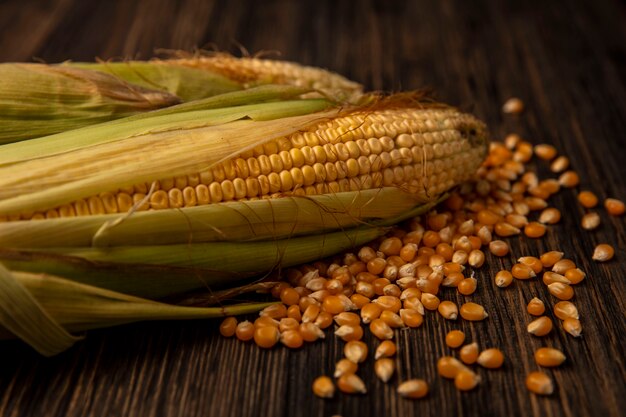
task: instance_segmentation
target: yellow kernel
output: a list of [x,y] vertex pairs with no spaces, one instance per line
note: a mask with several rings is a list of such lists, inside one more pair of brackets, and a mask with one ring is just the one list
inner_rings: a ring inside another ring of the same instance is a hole
[[574,262],[569,259],[561,259],[554,264],[551,271],[560,274],[564,274],[567,270],[576,268],[576,266]]
[[453,330],[449,332],[448,332],[445,338],[446,345],[452,348],[456,348],[460,347],[463,343],[465,339],[465,335],[462,331],[458,330]]
[[334,316],[334,321],[340,326],[346,325],[355,326],[359,326],[361,321],[360,317],[358,314],[351,312],[342,312]]
[[298,304],[300,297],[300,296],[296,290],[288,287],[288,288],[283,289],[280,294],[280,296],[281,302],[288,306],[294,305]]
[[279,319],[283,318],[287,316],[287,308],[284,304],[276,303],[278,304],[273,304],[263,309],[259,314],[262,317],[269,317],[273,319]]
[[361,326],[357,325],[355,326],[346,324],[342,325],[335,330],[335,335],[339,337],[346,342],[350,341],[359,340],[363,337],[363,330]]
[[463,391],[469,391],[473,389],[477,386],[481,379],[477,374],[472,371],[468,369],[463,369],[455,376],[454,381],[455,386],[458,390]]
[[358,369],[358,365],[354,362],[353,362],[346,358],[343,358],[336,363],[335,368],[334,377],[337,378],[341,377],[343,375],[356,373]]
[[495,232],[498,236],[505,237],[507,237],[520,234],[521,230],[518,228],[508,223],[502,222],[497,222],[494,228]]
[[389,339],[393,339],[393,330],[386,322],[379,318],[374,320],[370,324],[370,330],[372,334],[381,340]]
[[511,272],[512,276],[517,279],[524,280],[532,278],[536,276],[536,274],[531,267],[524,263],[517,263],[512,266]]
[[460,294],[465,295],[467,296],[472,294],[476,291],[477,285],[477,280],[474,278],[465,278],[457,285],[457,289]]
[[419,379],[412,379],[403,382],[398,386],[397,391],[401,396],[406,398],[417,399],[425,397],[428,393],[428,385],[425,380]]
[[580,337],[582,334],[582,325],[580,321],[578,319],[569,317],[564,320],[563,321],[562,326],[565,331],[571,335],[575,337]]
[[395,370],[395,364],[393,360],[389,358],[381,358],[376,360],[374,364],[374,368],[375,372],[379,379],[380,379],[384,382],[388,382],[392,377]]
[[586,275],[585,272],[578,268],[574,268],[576,269],[571,269],[565,272],[565,277],[571,284],[575,285],[581,282],[585,279]]
[[503,288],[507,287],[511,284],[513,280],[513,276],[510,271],[502,270],[496,274],[495,279],[495,283],[497,287]]
[[302,314],[299,305],[291,305],[287,310],[287,317],[291,318],[299,322],[302,320]]
[[423,293],[421,297],[421,302],[423,306],[427,309],[432,311],[437,310],[438,306],[439,306],[440,302],[439,298],[436,295],[428,293]]
[[459,352],[459,356],[462,362],[469,365],[474,364],[477,360],[479,353],[478,345],[475,341],[462,347]]
[[317,318],[321,311],[320,306],[314,304],[310,304],[304,311],[302,315],[302,322],[305,323],[310,323],[314,322]]
[[524,227],[524,232],[526,236],[533,238],[538,238],[543,236],[546,232],[546,227],[542,224],[538,222],[531,222]]
[[534,153],[541,159],[549,161],[555,158],[557,154],[557,151],[555,147],[551,145],[547,144],[539,144],[534,147]]
[[443,377],[449,379],[454,379],[459,372],[468,368],[465,365],[455,358],[450,356],[443,356],[438,360],[437,365],[437,369],[439,374]]
[[574,171],[570,170],[563,173],[559,178],[559,184],[564,187],[571,188],[576,186],[579,185],[580,181],[578,174]]
[[401,309],[402,303],[398,297],[392,296],[382,295],[374,300],[375,303],[381,306],[383,310],[388,310],[392,311],[396,313]]
[[542,263],[544,267],[549,268],[553,266],[557,262],[563,258],[564,254],[563,252],[555,251],[550,251],[545,253],[540,256],[540,260]]
[[491,348],[485,350],[480,353],[477,359],[478,364],[485,368],[492,369],[496,369],[501,367],[504,361],[504,355],[499,349],[495,348]]
[[313,393],[317,396],[321,398],[331,398],[334,396],[335,388],[331,379],[327,376],[320,376],[314,380],[312,387]]
[[612,246],[608,244],[600,244],[595,247],[592,257],[592,259],[599,262],[603,262],[611,260],[614,256],[614,250]]
[[360,309],[367,304],[371,302],[370,298],[367,297],[363,295],[354,293],[350,297],[350,299],[353,304],[358,308],[356,309]]
[[577,309],[575,305],[568,301],[560,301],[554,305],[553,309],[554,313],[559,319],[564,320],[570,318],[579,319],[579,314]]
[[300,323],[296,320],[292,318],[282,318],[279,323],[279,331],[282,333],[288,330],[294,330],[299,329]]
[[468,262],[470,266],[477,268],[481,267],[484,263],[485,259],[484,253],[480,250],[478,249],[474,249],[469,253]]
[[462,305],[460,309],[460,314],[463,319],[470,321],[478,321],[483,320],[489,316],[484,309],[484,307],[478,304],[469,302]]
[[552,329],[553,325],[552,320],[546,316],[543,316],[534,320],[528,324],[527,328],[527,332],[534,335],[539,337],[544,336],[550,333]]
[[566,278],[563,275],[548,271],[547,271],[545,272],[544,272],[542,280],[545,285],[549,285],[553,283],[558,282],[565,284],[570,284],[570,281]]
[[383,321],[392,328],[399,328],[404,327],[404,324],[401,318],[398,314],[388,310],[386,310],[381,313],[379,319]]
[[263,327],[257,327],[254,332],[254,340],[256,344],[260,347],[265,348],[270,348],[274,346],[278,342],[280,338],[280,334],[278,328],[273,326],[267,326]]
[[355,374],[345,374],[340,377],[337,382],[338,388],[343,392],[348,394],[363,393],[367,392],[364,382]]
[[369,303],[362,307],[360,314],[362,319],[363,323],[368,324],[375,319],[379,318],[383,310],[382,306],[376,303]]
[[553,367],[561,365],[566,359],[566,356],[560,350],[546,347],[542,347],[535,351],[534,357],[537,364],[544,367]]
[[456,320],[458,317],[458,308],[456,304],[450,301],[441,301],[438,306],[437,309],[441,316],[449,320]]
[[586,191],[581,191],[578,195],[578,200],[581,205],[586,208],[591,208],[595,207],[598,203],[598,199],[597,197],[593,192],[584,190]]
[[553,207],[550,207],[543,210],[539,216],[538,221],[543,224],[554,224],[558,223],[561,219],[561,212],[557,209]]
[[524,104],[522,100],[518,98],[514,97],[513,97],[511,98],[510,98],[503,104],[502,109],[503,112],[509,114],[517,114],[521,113],[524,109]]
[[581,220],[581,227],[586,230],[593,230],[600,226],[601,220],[601,219],[598,213],[594,212],[589,212],[584,215]]
[[536,394],[543,395],[550,395],[553,393],[554,389],[553,383],[549,376],[542,372],[531,372],[527,377],[525,382],[528,390]]
[[555,173],[559,173],[565,171],[569,166],[569,160],[567,157],[563,156],[559,156],[552,162],[550,166],[550,170]]
[[246,320],[237,324],[236,331],[235,329],[235,334],[238,339],[242,341],[248,341],[252,339],[254,335],[255,330],[254,325],[250,322]]
[[390,357],[396,354],[397,349],[396,345],[393,341],[389,340],[383,340],[377,348],[375,352],[375,360],[385,357]]
[[[319,314],[313,323],[313,324],[321,329],[324,329],[332,325],[333,321],[333,317],[330,313],[323,311],[319,313]],[[310,324],[312,323],[308,323],[306,324]]]
[[548,289],[551,294],[560,300],[570,300],[574,296],[574,292],[573,288],[569,285],[564,283],[559,282],[555,282],[548,285]]
[[543,269],[543,265],[539,259],[535,257],[529,256],[519,257],[518,262],[528,265],[531,268],[535,274],[539,274]]
[[545,304],[539,299],[535,297],[535,298],[531,299],[527,306],[527,312],[532,315],[537,316],[541,316],[545,311]]
[[399,255],[402,248],[402,242],[399,238],[395,237],[384,239],[381,243],[379,247],[379,251],[385,254],[386,256]]
[[299,348],[303,345],[304,341],[302,336],[296,328],[291,330],[287,330],[283,332],[280,336],[280,340],[282,344],[289,348],[295,349]]
[[255,328],[266,327],[274,327],[278,328],[279,324],[279,322],[272,318],[267,316],[262,316],[255,320],[254,324]]
[[334,295],[329,295],[323,300],[322,305],[322,309],[327,312],[334,315],[338,314],[346,310],[344,304],[338,296]]
[[220,334],[225,337],[231,337],[235,335],[237,324],[237,319],[234,317],[227,317],[221,324],[219,328]]
[[[418,312],[417,310],[404,308],[406,309],[401,309],[399,313],[401,318],[403,322],[407,327],[416,328],[422,325],[423,321],[423,315]],[[417,297],[412,297],[415,298]]]
[[363,362],[367,357],[368,351],[368,347],[364,342],[360,341],[349,341],[344,347],[344,356],[349,360],[357,364]]
[[619,216],[623,215],[626,210],[626,205],[622,201],[612,198],[607,198],[604,203],[604,205],[608,213],[613,216]]

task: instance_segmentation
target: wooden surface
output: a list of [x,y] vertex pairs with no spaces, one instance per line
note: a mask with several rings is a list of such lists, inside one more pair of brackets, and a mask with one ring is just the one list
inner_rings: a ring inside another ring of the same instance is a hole
[[[479,289],[473,300],[485,305],[491,317],[480,323],[449,323],[430,313],[421,329],[399,332],[398,376],[387,386],[375,380],[370,359],[361,372],[370,392],[365,396],[338,395],[331,402],[314,398],[309,387],[315,376],[331,373],[333,364],[341,355],[341,345],[330,334],[326,342],[313,344],[295,352],[279,347],[268,352],[218,336],[217,322],[151,323],[90,332],[85,341],[57,357],[44,359],[19,342],[0,342],[0,416],[368,416],[434,415],[441,416],[620,416],[626,413],[626,359],[624,355],[626,299],[626,237],[623,218],[610,218],[600,209],[603,225],[595,232],[584,232],[578,227],[583,211],[576,203],[574,190],[565,190],[550,201],[564,212],[564,220],[539,241],[512,238],[513,256],[502,261],[491,259],[478,273]],[[118,57],[150,58],[155,48],[187,49],[213,46],[236,53],[240,44],[251,52],[280,51],[283,58],[333,69],[374,89],[394,90],[433,87],[441,99],[474,113],[488,122],[495,139],[515,131],[534,143],[549,142],[571,158],[573,167],[581,173],[582,187],[594,190],[599,196],[626,199],[626,9],[617,1],[448,1],[249,1],[49,1],[13,0],[0,2],[0,61],[28,61],[39,58],[48,62]],[[546,249],[561,249],[588,273],[588,279],[576,289],[576,303],[582,316],[585,337],[575,340],[558,329],[545,339],[531,338],[524,330],[529,318],[523,307],[534,296],[553,302],[540,282],[516,283],[504,291],[492,285],[493,273],[519,255],[536,255]],[[500,371],[479,371],[485,382],[472,393],[460,393],[435,374],[435,358],[449,352],[443,345],[444,334],[452,328],[460,328],[483,347],[498,346],[506,353],[506,366]],[[552,372],[557,390],[549,399],[530,395],[524,387],[524,374],[536,368],[531,353],[541,345],[553,345],[566,352],[568,363]],[[398,381],[411,377],[425,378],[432,386],[428,399],[416,401],[401,400],[394,391]],[[590,260],[592,248],[598,242],[609,242],[619,248],[615,260],[601,265]],[[499,109],[503,101],[512,95],[522,97],[528,108],[520,117],[504,116]],[[444,291],[444,298],[463,301],[451,291]],[[545,164],[536,164],[540,173],[548,174]]]

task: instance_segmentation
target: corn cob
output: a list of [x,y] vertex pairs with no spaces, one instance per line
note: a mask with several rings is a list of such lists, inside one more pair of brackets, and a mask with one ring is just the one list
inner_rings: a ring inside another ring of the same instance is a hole
[[[412,95],[372,100],[371,105],[336,108],[330,100],[296,98],[311,91],[290,87],[265,87],[214,98],[223,107],[193,108],[189,111],[166,110],[3,147],[0,155],[0,249],[0,261],[15,271],[45,272],[104,289],[155,299],[207,286],[235,284],[238,279],[261,275],[271,270],[322,258],[383,235],[385,227],[429,209],[451,188],[474,174],[486,151],[484,124],[447,106],[422,102]],[[257,104],[241,105],[242,97],[257,97]]]

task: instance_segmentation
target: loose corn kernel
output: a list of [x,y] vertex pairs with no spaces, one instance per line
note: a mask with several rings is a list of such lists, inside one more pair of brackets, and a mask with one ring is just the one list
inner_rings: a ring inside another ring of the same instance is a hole
[[398,297],[382,295],[374,300],[374,302],[381,306],[383,310],[388,310],[392,311],[396,313],[401,309],[402,303]]
[[565,277],[568,281],[569,279],[570,284],[575,285],[581,282],[585,279],[586,275],[586,273],[579,268],[574,268],[576,269],[571,269],[565,272]]
[[570,318],[579,319],[579,314],[577,309],[575,305],[568,301],[560,301],[554,305],[553,309],[554,313],[559,319],[564,320]]
[[566,360],[566,356],[560,350],[546,347],[543,347],[536,350],[534,356],[536,363],[541,366],[546,367],[555,367],[560,365]]
[[535,197],[526,197],[525,201],[531,211],[537,210],[541,210],[547,207],[548,205],[546,201],[544,199]]
[[470,302],[462,305],[460,309],[460,314],[463,319],[470,321],[478,321],[483,320],[489,316],[484,309],[484,307],[480,305],[475,303]]
[[593,260],[600,262],[605,262],[611,260],[614,256],[614,250],[612,246],[608,244],[600,244],[595,247],[592,257]]
[[404,327],[404,324],[401,318],[398,314],[388,310],[386,310],[381,313],[380,319],[386,323],[392,328],[399,328]]
[[353,304],[359,309],[363,308],[363,306],[371,302],[370,298],[367,297],[360,294],[354,294],[350,295],[350,299]]
[[449,287],[458,287],[459,284],[465,279],[461,272],[453,272],[446,276],[442,282],[441,283],[442,286]]
[[455,251],[452,258],[452,262],[457,264],[464,265],[467,263],[468,259],[468,254],[466,251],[460,250],[456,250],[458,251]]
[[584,215],[581,220],[581,225],[583,229],[588,230],[593,230],[600,226],[601,220],[601,219],[598,213],[594,212],[589,212]]
[[332,325],[333,321],[333,317],[330,313],[323,311],[321,312],[320,312],[318,316],[313,323],[313,324],[317,326],[321,329],[324,329]]
[[399,314],[402,319],[403,323],[408,327],[412,328],[416,328],[422,325],[423,321],[423,315],[417,311],[413,309],[409,309],[405,308],[400,310]]
[[416,243],[406,243],[402,248],[400,252],[400,257],[406,262],[412,262],[417,254],[418,246]]
[[497,222],[494,228],[495,232],[498,236],[504,237],[508,237],[520,234],[521,230],[518,228],[508,223],[502,222]]
[[378,275],[382,273],[387,264],[386,260],[382,258],[378,257],[367,262],[367,269],[369,273],[376,275]]
[[544,272],[542,280],[545,285],[549,285],[557,282],[565,284],[570,284],[570,281],[563,275],[548,271],[547,271],[545,272]]
[[358,369],[358,365],[354,362],[353,362],[346,358],[342,358],[342,359],[338,361],[335,365],[334,378],[338,378],[344,375],[356,373]]
[[361,321],[360,317],[358,314],[351,312],[342,312],[337,315],[333,317],[336,324],[340,326],[347,325],[356,326],[360,325]]
[[462,347],[459,352],[459,356],[462,362],[469,365],[474,364],[477,360],[479,354],[479,350],[477,342],[473,342]]
[[501,270],[496,274],[495,279],[495,283],[497,287],[503,288],[507,287],[512,283],[513,279],[513,275],[509,271],[505,270]]
[[509,252],[509,247],[507,243],[501,240],[494,240],[489,243],[489,249],[492,254],[496,256],[501,257],[506,256]]
[[393,337],[393,330],[386,322],[379,318],[374,320],[370,324],[370,330],[372,334],[381,340],[392,339]]
[[559,156],[552,162],[550,166],[550,170],[555,173],[559,173],[565,171],[569,166],[569,160],[567,157],[563,156]]
[[219,327],[220,334],[225,337],[231,337],[235,335],[237,324],[237,319],[234,317],[227,317],[221,324]]
[[584,190],[586,191],[581,191],[578,195],[578,200],[581,205],[586,208],[591,208],[595,207],[598,203],[598,201],[599,201],[597,197],[593,192]]
[[[300,295],[292,288],[286,288],[281,291],[280,295],[280,299],[282,303],[288,306],[298,304],[300,297]],[[286,312],[285,310],[285,314],[286,316]]]
[[562,322],[562,326],[565,331],[571,335],[575,337],[580,337],[582,334],[582,325],[581,323],[578,319],[574,318],[567,318]]
[[256,344],[260,347],[265,348],[270,348],[274,346],[280,339],[280,334],[278,328],[273,326],[255,327],[254,336],[254,340]]
[[314,304],[310,304],[305,310],[302,315],[302,322],[305,323],[310,323],[314,322],[317,318],[321,311],[320,306]]
[[522,140],[520,136],[516,134],[508,134],[505,138],[504,142],[506,147],[509,149],[514,149],[521,140]]
[[323,299],[322,304],[322,309],[327,312],[333,315],[339,314],[341,312],[346,311],[344,304],[341,300],[337,295],[328,295]]
[[258,318],[257,318],[254,323],[255,328],[266,327],[278,327],[280,323],[276,320],[266,316],[262,316]]
[[580,184],[580,180],[578,174],[574,171],[569,170],[565,172],[561,174],[558,180],[560,185],[564,187],[570,188],[575,187]]
[[484,263],[485,259],[484,253],[480,250],[478,249],[474,249],[469,253],[468,260],[469,265],[473,267],[477,268],[481,267]]
[[454,381],[455,386],[458,390],[463,391],[469,391],[475,388],[480,382],[481,378],[477,374],[472,371],[468,369],[463,369],[455,376]]
[[237,325],[235,332],[235,336],[240,340],[245,342],[250,340],[253,338],[255,329],[253,324],[249,321],[245,321],[241,322]]
[[299,327],[299,331],[304,341],[310,342],[314,342],[320,339],[324,339],[325,335],[319,326],[313,323],[301,323]]
[[539,216],[538,221],[543,224],[554,224],[558,223],[561,219],[561,212],[557,209],[553,207],[550,207],[543,210]]
[[258,313],[262,317],[266,316],[275,319],[279,319],[283,318],[287,316],[287,308],[284,304],[276,303],[278,304],[273,304],[265,308]]
[[339,337],[346,342],[351,341],[360,340],[363,336],[363,328],[359,325],[355,325],[357,326],[351,325],[346,324],[342,325],[335,330],[335,335]]
[[395,237],[391,237],[386,239],[382,241],[379,247],[379,251],[385,254],[386,256],[399,255],[402,248],[402,242],[399,238]]
[[295,330],[299,328],[300,324],[298,321],[292,318],[282,318],[279,323],[279,331],[282,333],[288,330]]
[[334,396],[335,388],[333,383],[331,379],[327,376],[320,376],[314,380],[312,387],[313,393],[317,396],[321,398],[331,398]]
[[367,392],[364,382],[355,374],[345,374],[340,377],[337,381],[337,387],[343,392],[348,394],[352,394],[359,393],[363,394]]
[[393,375],[395,370],[395,364],[393,360],[389,358],[381,358],[376,360],[374,364],[374,368],[375,372],[379,379],[385,383],[389,381]]
[[443,356],[438,360],[437,365],[437,369],[439,374],[443,377],[449,379],[454,379],[459,372],[468,368],[465,365],[455,358],[450,356]]
[[518,262],[528,265],[535,273],[535,274],[539,274],[543,269],[543,265],[539,259],[535,257],[529,256],[519,257]]
[[368,347],[364,342],[360,341],[349,341],[344,347],[344,356],[351,361],[358,364],[364,361],[367,357],[368,351]]
[[485,245],[489,244],[492,240],[492,234],[488,227],[487,226],[483,226],[477,231],[476,235],[481,241],[483,245]]
[[[513,97],[511,98],[510,98],[503,104],[502,109],[503,112],[509,114],[517,114],[521,113],[524,109],[524,104],[522,100],[518,98],[514,97]],[[519,147],[519,142],[518,145]]]
[[363,323],[368,324],[372,321],[376,319],[382,314],[383,308],[379,304],[375,303],[369,303],[362,307],[361,312],[360,312]]
[[604,203],[604,205],[608,213],[613,216],[619,216],[623,215],[626,210],[626,205],[622,201],[612,198],[607,198]]
[[548,289],[551,294],[560,300],[570,300],[574,295],[574,290],[570,285],[558,282],[553,283],[548,285]]
[[491,348],[485,350],[480,353],[477,359],[478,364],[485,368],[492,369],[496,369],[501,367],[504,361],[504,355],[499,349],[495,348]]
[[553,325],[552,321],[548,316],[543,316],[534,320],[528,324],[527,328],[527,332],[536,336],[542,337],[550,333],[552,329]]
[[528,224],[528,220],[526,216],[518,214],[516,214],[510,213],[512,214],[508,214],[505,218],[506,222],[510,224],[515,227],[520,228],[520,229]]
[[446,345],[452,348],[456,348],[460,347],[463,343],[465,339],[465,335],[462,331],[458,330],[453,330],[449,332],[448,332],[445,338]]
[[551,271],[560,274],[564,274],[567,270],[576,268],[575,264],[572,260],[568,259],[561,259],[554,264]]
[[472,294],[476,291],[477,285],[477,280],[474,278],[465,278],[458,284],[457,289],[460,294],[465,295],[467,296]]
[[522,263],[517,263],[512,266],[511,272],[512,276],[517,279],[524,280],[532,278],[536,276],[536,275],[532,268],[526,264]]
[[545,311],[545,305],[542,300],[539,299],[535,297],[528,303],[527,308],[527,312],[532,315],[537,316],[541,316]]
[[525,381],[527,389],[532,392],[536,394],[543,395],[551,395],[554,390],[554,386],[552,381],[549,376],[542,372],[537,371],[529,373]]
[[289,348],[295,349],[299,348],[303,345],[304,341],[302,336],[298,330],[287,330],[280,334],[280,340],[282,344]]
[[440,300],[436,295],[428,293],[423,293],[421,297],[421,302],[423,306],[427,309],[432,311],[437,310],[438,307],[440,303]]
[[421,292],[418,288],[414,287],[410,287],[410,288],[405,289],[400,296],[400,300],[403,301],[411,297],[421,297]]
[[428,393],[428,385],[425,380],[419,379],[412,379],[403,382],[398,386],[397,391],[402,397],[414,399],[419,399],[425,397]]
[[524,227],[524,231],[525,235],[531,238],[538,238],[544,236],[546,232],[546,227],[542,224],[538,222],[530,222],[529,224]]
[[458,308],[456,304],[450,301],[443,301],[439,303],[437,310],[441,315],[441,316],[449,320],[456,320],[458,317]]
[[375,352],[375,360],[385,357],[390,357],[396,354],[397,349],[396,345],[393,341],[389,340],[383,340],[377,348]]
[[302,314],[299,305],[291,305],[287,310],[287,317],[295,320],[299,322],[302,318]]
[[557,150],[554,146],[547,144],[539,144],[534,147],[534,152],[539,158],[544,160],[549,161],[555,158],[557,154]]
[[555,251],[550,251],[545,253],[540,256],[540,259],[544,267],[549,268],[553,266],[557,262],[563,258],[564,254],[563,252]]

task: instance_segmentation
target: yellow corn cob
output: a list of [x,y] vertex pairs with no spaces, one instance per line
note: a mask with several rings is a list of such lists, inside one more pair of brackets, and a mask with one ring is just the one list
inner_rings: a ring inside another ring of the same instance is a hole
[[272,140],[200,172],[168,178],[154,178],[154,184],[146,182],[114,190],[107,190],[61,206],[21,215],[19,219],[36,219],[122,213],[127,212],[138,202],[137,210],[157,210],[263,198],[312,195],[374,189],[384,187],[397,187],[414,195],[417,203],[432,201],[449,189],[473,175],[485,153],[484,126],[473,117],[449,108],[422,109],[418,108],[391,108],[387,109],[351,113],[313,125],[304,131]]

